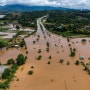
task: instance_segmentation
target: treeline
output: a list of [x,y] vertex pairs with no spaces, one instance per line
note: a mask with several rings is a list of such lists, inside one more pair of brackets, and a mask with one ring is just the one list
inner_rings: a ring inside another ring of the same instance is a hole
[[61,32],[70,32],[78,34],[90,34],[90,11],[82,11],[76,10],[78,11],[51,11],[49,12],[47,20],[45,26],[52,31]]
[[36,19],[43,16],[47,14],[47,11],[33,11],[31,12],[23,12],[21,16],[22,17],[20,17],[18,22],[21,24],[22,24],[22,26],[32,27],[36,27]]
[[35,28],[36,26],[36,19],[43,16],[47,14],[47,11],[28,11],[26,12],[19,12],[17,13],[13,12],[15,13],[10,13],[6,15],[7,16],[3,18],[3,20],[7,20],[11,22],[14,21],[16,21],[20,24],[25,27],[31,27]]

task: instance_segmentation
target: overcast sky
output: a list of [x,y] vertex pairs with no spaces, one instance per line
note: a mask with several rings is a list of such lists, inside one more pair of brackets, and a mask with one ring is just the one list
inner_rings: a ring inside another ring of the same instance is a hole
[[62,7],[75,8],[79,8],[90,9],[90,0],[0,0],[0,5],[4,5],[13,4],[21,4],[30,5],[34,5],[34,6],[36,5],[41,6],[39,5],[43,6],[41,5],[45,6],[47,5],[50,6],[57,6]]

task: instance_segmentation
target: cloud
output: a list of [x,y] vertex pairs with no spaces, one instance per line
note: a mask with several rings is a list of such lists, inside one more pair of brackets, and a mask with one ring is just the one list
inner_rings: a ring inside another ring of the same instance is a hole
[[57,6],[62,7],[75,8],[79,8],[90,9],[90,0],[0,0],[0,5],[4,5],[15,4],[23,4],[28,5],[32,5],[36,6],[34,5],[43,6],[47,6],[45,5],[50,6]]

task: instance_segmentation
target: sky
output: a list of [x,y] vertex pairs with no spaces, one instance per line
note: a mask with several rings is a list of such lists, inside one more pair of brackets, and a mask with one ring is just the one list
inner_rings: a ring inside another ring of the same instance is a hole
[[61,7],[72,8],[79,9],[77,8],[82,9],[90,9],[90,0],[0,0],[0,5],[4,6],[5,5],[16,4],[20,4],[34,6],[53,6],[58,7],[56,6]]

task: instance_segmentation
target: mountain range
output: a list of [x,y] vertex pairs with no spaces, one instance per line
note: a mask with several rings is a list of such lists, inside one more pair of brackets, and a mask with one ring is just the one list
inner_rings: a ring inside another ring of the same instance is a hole
[[32,11],[45,10],[72,10],[72,9],[60,7],[46,6],[30,6],[17,4],[13,4],[15,5],[10,5],[0,6],[0,11]]

